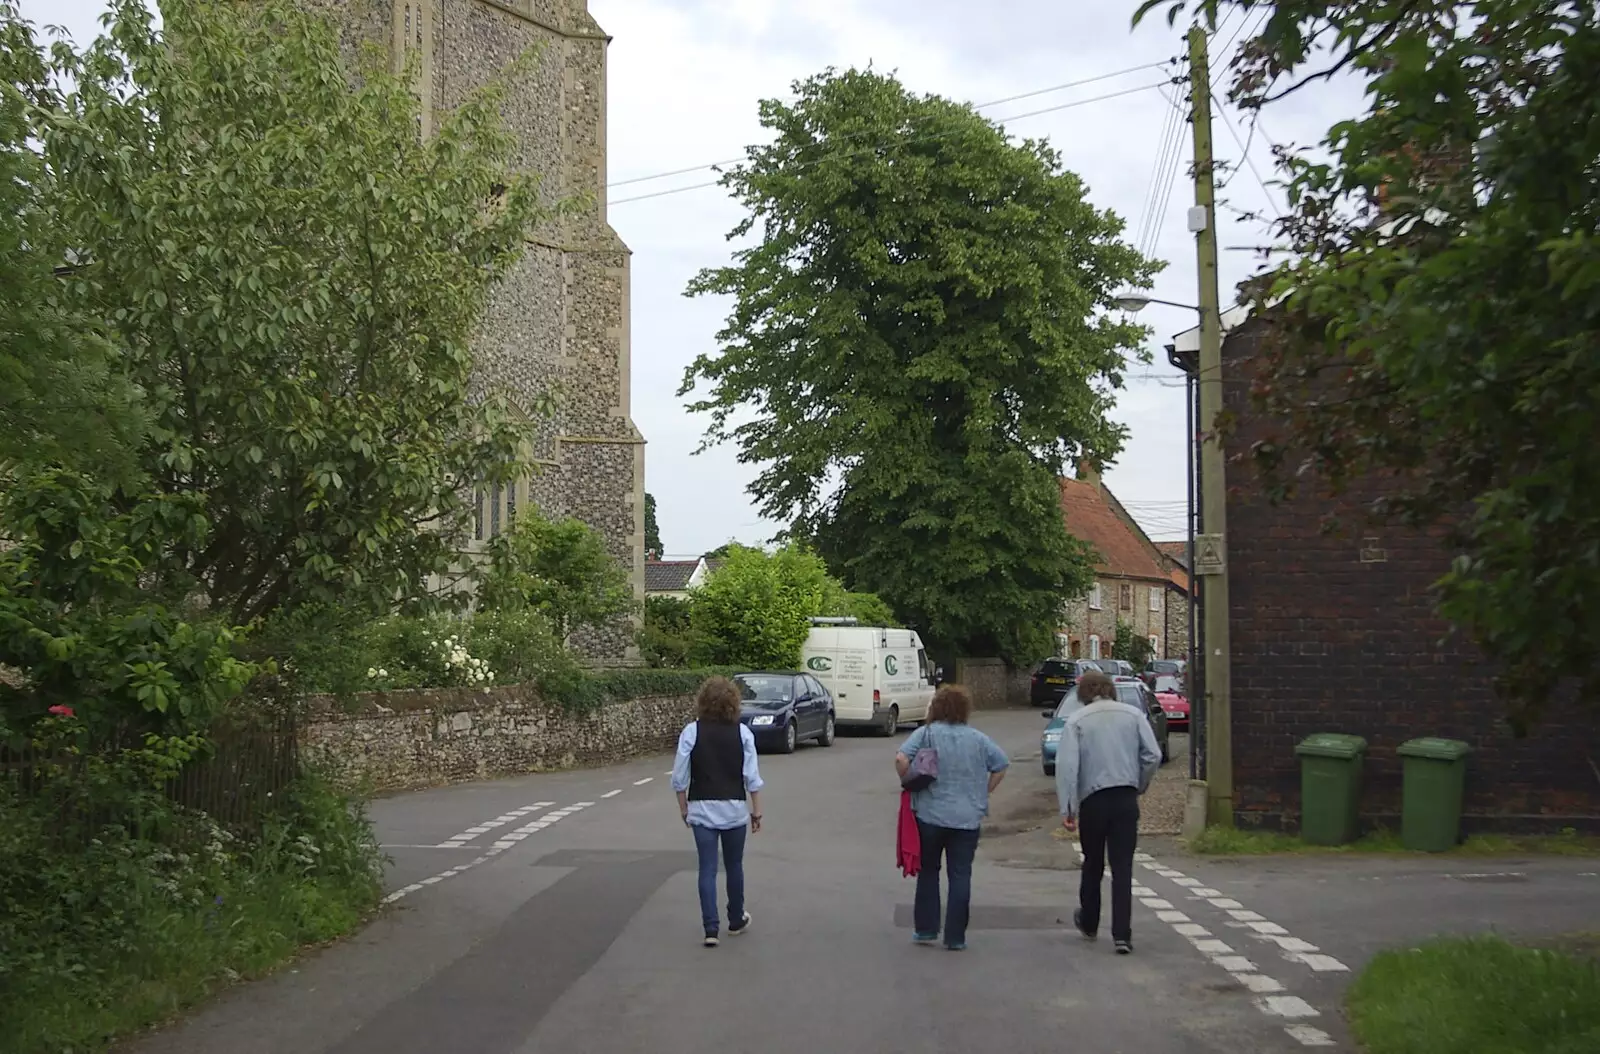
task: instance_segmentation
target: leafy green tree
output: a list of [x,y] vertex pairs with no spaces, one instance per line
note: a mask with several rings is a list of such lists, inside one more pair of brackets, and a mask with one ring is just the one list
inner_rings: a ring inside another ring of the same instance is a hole
[[[1002,129],[961,103],[908,93],[893,77],[853,70],[825,73],[795,85],[795,101],[763,100],[759,115],[773,138],[722,179],[750,212],[732,237],[760,234],[760,243],[735,253],[733,265],[702,272],[688,292],[733,298],[719,354],[702,356],[687,370],[682,392],[710,388],[690,408],[712,414],[706,443],[736,442],[743,460],[765,466],[750,489],[766,516],[792,521],[792,536],[813,543],[850,588],[877,594],[938,645],[1022,661],[1048,652],[1061,599],[1088,588],[1090,557],[1064,531],[1056,483],[1065,462],[1088,450],[1107,460],[1121,447],[1125,431],[1107,416],[1128,358],[1137,355],[1146,332],[1110,310],[1117,289],[1147,285],[1157,266],[1120,240],[1122,220],[1089,204],[1083,184],[1043,142],[1011,142]],[[824,480],[843,481],[832,498],[823,498]]]
[[642,627],[639,636],[640,650],[647,661],[654,667],[678,668],[688,665],[694,650],[691,623],[692,600],[671,596],[652,596],[645,599]]
[[689,612],[695,662],[700,665],[793,668],[799,665],[801,649],[810,631],[809,618],[821,613],[831,591],[840,591],[819,557],[791,544],[772,553],[736,545],[730,549],[726,564],[695,591]]
[[1498,683],[1514,729],[1527,730],[1565,677],[1585,678],[1587,697],[1600,698],[1600,450],[1595,440],[1595,393],[1600,391],[1600,165],[1600,8],[1587,0],[1482,0],[1398,4],[1376,0],[1206,0],[1200,4],[1147,0],[1139,14],[1164,6],[1174,18],[1189,6],[1214,22],[1223,8],[1243,20],[1264,9],[1269,16],[1247,45],[1231,93],[1241,106],[1256,107],[1344,69],[1366,78],[1366,111],[1328,130],[1323,158],[1286,157],[1291,212],[1279,230],[1292,260],[1253,287],[1255,298],[1286,297],[1265,319],[1265,348],[1255,389],[1257,404],[1278,427],[1253,449],[1276,498],[1288,495],[1296,478],[1318,479],[1337,493],[1353,483],[1370,497],[1372,479],[1384,479],[1372,516],[1452,531],[1459,555],[1438,584],[1439,611],[1469,634],[1504,671]]
[[71,462],[107,478],[129,481],[137,476],[134,452],[143,421],[138,389],[116,368],[117,350],[96,320],[77,316],[62,299],[57,271],[71,265],[73,243],[64,236],[48,197],[51,174],[32,138],[35,108],[61,106],[61,92],[50,80],[51,69],[12,0],[0,0],[0,215],[6,218],[0,226],[0,462]]
[[647,552],[653,554],[655,558],[659,559],[664,551],[662,545],[657,516],[657,503],[653,495],[646,493],[645,498],[645,545]]
[[1111,658],[1127,661],[1137,670],[1142,670],[1153,656],[1153,649],[1147,637],[1138,633],[1132,624],[1119,619],[1116,626],[1116,631],[1112,646]]
[[511,530],[496,537],[489,545],[487,563],[480,580],[477,597],[480,611],[538,611],[550,620],[560,640],[583,627],[599,626],[629,611],[633,603],[632,589],[625,571],[608,552],[604,538],[589,526],[573,518],[549,519],[535,505],[520,511]]
[[82,263],[55,287],[64,313],[105,320],[133,381],[145,392],[154,422],[140,456],[160,494],[193,499],[211,525],[202,546],[174,540],[175,564],[234,623],[309,601],[363,602],[376,609],[425,594],[429,576],[452,567],[470,521],[472,487],[514,473],[529,436],[493,395],[474,391],[470,341],[495,280],[519,258],[530,224],[541,215],[535,178],[509,170],[518,146],[498,116],[505,83],[496,82],[440,116],[429,139],[417,136],[418,105],[406,76],[372,63],[351,87],[332,25],[288,0],[244,4],[197,0],[163,0],[164,30],[158,35],[139,0],[114,0],[107,34],[81,54],[57,44],[48,70],[76,84],[73,94],[43,99],[29,110],[30,134],[41,144],[58,243],[75,246]]

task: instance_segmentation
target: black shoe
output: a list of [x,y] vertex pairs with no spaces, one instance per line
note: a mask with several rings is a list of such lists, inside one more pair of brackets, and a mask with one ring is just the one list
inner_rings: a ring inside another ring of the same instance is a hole
[[706,933],[703,939],[703,945],[708,948],[713,948],[718,946],[720,942],[719,937],[716,933]]
[[744,912],[740,921],[736,924],[729,926],[729,931],[731,935],[739,935],[747,932],[753,920],[750,912]]
[[1097,939],[1097,931],[1088,929],[1084,925],[1082,920],[1083,914],[1081,909],[1075,909],[1073,913],[1073,923],[1075,927],[1085,939],[1092,940]]
[[1133,948],[1130,940],[1117,940],[1114,942],[1116,954],[1123,955],[1131,954]]

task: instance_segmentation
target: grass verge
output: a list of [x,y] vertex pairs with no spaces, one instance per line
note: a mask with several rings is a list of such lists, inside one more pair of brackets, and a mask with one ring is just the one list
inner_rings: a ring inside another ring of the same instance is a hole
[[1371,1054],[1589,1054],[1600,1049],[1600,965],[1551,949],[1519,947],[1497,938],[1447,939],[1380,954],[1359,976],[1346,997],[1353,1032]]
[[[1398,832],[1380,828],[1347,845],[1323,846],[1308,844],[1297,836],[1281,832],[1213,827],[1186,843],[1191,851],[1205,855],[1328,854],[1396,854],[1413,852],[1404,847]],[[1474,856],[1529,855],[1600,856],[1600,838],[1580,834],[1570,828],[1557,835],[1511,836],[1490,834],[1474,835],[1444,855]]]

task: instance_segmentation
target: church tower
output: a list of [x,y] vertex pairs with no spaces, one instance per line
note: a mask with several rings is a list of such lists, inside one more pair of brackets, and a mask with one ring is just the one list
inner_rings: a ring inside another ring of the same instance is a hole
[[[546,200],[582,199],[584,206],[532,232],[524,257],[491,298],[477,343],[478,382],[528,409],[553,394],[556,414],[540,422],[534,458],[539,471],[512,487],[487,489],[481,496],[476,536],[478,545],[508,528],[518,510],[533,502],[552,517],[573,516],[601,532],[613,554],[629,572],[636,599],[642,601],[644,585],[644,439],[630,418],[630,251],[607,222],[606,103],[607,37],[588,12],[587,0],[308,0],[336,18],[347,55],[370,43],[384,47],[397,65],[416,57],[423,136],[430,133],[436,114],[449,110],[531,48],[539,51],[531,71],[510,86],[502,111],[519,144],[516,165],[540,174]],[[612,663],[637,661],[636,620],[626,619],[573,642],[594,660]]]

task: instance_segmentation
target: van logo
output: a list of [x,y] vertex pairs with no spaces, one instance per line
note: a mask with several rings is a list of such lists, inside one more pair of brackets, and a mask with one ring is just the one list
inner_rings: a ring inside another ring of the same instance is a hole
[[806,665],[808,669],[818,672],[828,672],[832,667],[832,660],[825,656],[815,656],[807,661]]
[[886,656],[884,665],[886,673],[891,676],[897,675],[898,670],[897,661],[894,655]]

